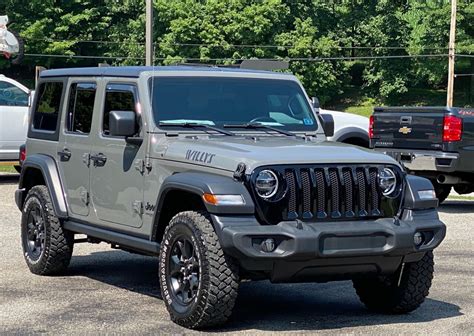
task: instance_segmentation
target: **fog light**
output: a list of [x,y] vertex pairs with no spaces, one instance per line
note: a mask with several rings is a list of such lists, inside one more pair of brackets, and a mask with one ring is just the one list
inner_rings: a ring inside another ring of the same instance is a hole
[[274,239],[270,238],[263,240],[261,244],[261,249],[262,251],[267,253],[269,252],[273,252],[275,249],[276,248]]
[[414,243],[416,246],[420,246],[424,241],[424,235],[420,232],[416,232],[414,235]]

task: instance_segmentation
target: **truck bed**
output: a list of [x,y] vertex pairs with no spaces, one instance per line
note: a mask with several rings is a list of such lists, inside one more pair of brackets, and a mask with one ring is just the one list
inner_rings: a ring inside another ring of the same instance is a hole
[[[371,118],[371,130],[372,135],[370,143],[371,148],[385,152],[390,155],[395,156],[401,161],[410,161],[410,155],[414,153],[435,152],[437,157],[436,164],[438,168],[450,166],[450,171],[474,172],[474,109],[470,108],[426,107],[376,107]],[[450,157],[458,157],[459,159],[451,163],[443,159],[443,155]]]

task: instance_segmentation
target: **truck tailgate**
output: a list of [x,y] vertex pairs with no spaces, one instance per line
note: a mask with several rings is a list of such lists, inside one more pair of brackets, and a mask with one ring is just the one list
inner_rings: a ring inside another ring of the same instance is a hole
[[441,150],[443,141],[443,122],[446,110],[439,108],[375,108],[373,118],[373,131],[372,146],[375,148],[389,148],[435,150]]

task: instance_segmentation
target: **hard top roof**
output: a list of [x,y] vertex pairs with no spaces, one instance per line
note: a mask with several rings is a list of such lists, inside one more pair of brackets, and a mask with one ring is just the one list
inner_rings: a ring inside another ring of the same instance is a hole
[[284,75],[286,73],[278,73],[270,71],[243,69],[227,67],[187,66],[183,64],[179,66],[139,66],[105,67],[94,67],[72,68],[45,70],[41,72],[40,77],[44,78],[51,77],[61,77],[84,76],[97,76],[120,77],[139,77],[142,72],[151,72],[153,71],[158,72],[175,71],[198,72],[216,72],[239,73],[252,73]]

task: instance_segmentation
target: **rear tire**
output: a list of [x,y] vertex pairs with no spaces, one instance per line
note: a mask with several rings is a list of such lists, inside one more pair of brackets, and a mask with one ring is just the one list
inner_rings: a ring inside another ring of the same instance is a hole
[[450,193],[452,188],[451,185],[444,185],[436,183],[434,186],[435,188],[435,192],[440,204],[444,202],[446,200]]
[[[401,280],[399,277],[401,273],[397,272],[393,275],[353,280],[354,287],[361,301],[365,304],[368,309],[379,312],[395,314],[401,314],[410,312],[416,309],[422,304],[429,293],[433,277],[434,267],[433,251],[428,251],[420,261],[404,264]],[[400,279],[400,285],[397,284]]]
[[159,277],[161,292],[172,321],[184,327],[195,329],[218,325],[226,322],[232,312],[238,292],[239,281],[237,264],[229,257],[225,255],[221,247],[217,236],[207,214],[193,211],[178,213],[170,222],[165,231],[160,251]]
[[21,237],[24,256],[26,262],[31,272],[40,275],[52,275],[62,273],[68,267],[72,255],[74,240],[74,235],[71,231],[64,230],[59,220],[54,213],[48,189],[43,184],[30,189],[25,200],[22,213],[21,228]]
[[23,168],[19,165],[15,165],[14,168],[17,172],[21,174],[21,169]]

